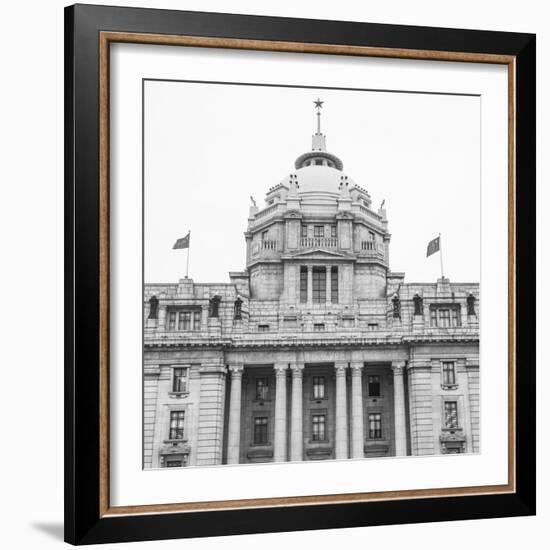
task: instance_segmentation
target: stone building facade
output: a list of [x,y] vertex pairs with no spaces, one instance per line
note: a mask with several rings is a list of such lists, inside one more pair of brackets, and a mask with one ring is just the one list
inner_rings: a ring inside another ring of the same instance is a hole
[[405,274],[390,271],[390,235],[385,208],[373,209],[370,194],[344,173],[342,160],[328,152],[319,123],[310,150],[296,159],[294,172],[268,191],[264,209],[251,205],[246,233],[246,270],[229,274],[229,283],[201,284],[186,277],[173,284],[145,284],[144,295],[144,468],[149,468],[453,453],[479,452],[479,284],[450,282],[446,277],[431,283],[405,283]]

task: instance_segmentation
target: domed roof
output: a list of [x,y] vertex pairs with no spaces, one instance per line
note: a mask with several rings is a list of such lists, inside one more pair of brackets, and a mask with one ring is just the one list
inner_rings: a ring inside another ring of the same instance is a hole
[[[330,194],[336,197],[340,194],[339,186],[342,181],[347,182],[351,188],[355,183],[338,169],[328,166],[309,165],[299,169],[292,175],[297,183],[297,189],[298,195],[325,194]],[[290,185],[291,174],[282,181],[282,184],[289,187]]]

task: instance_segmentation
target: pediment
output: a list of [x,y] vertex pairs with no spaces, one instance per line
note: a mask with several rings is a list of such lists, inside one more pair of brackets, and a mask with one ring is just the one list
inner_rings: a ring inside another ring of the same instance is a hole
[[306,251],[302,251],[292,255],[291,258],[294,259],[310,258],[323,259],[323,258],[330,259],[340,258],[343,259],[350,259],[349,255],[329,250],[323,249],[317,248],[319,249],[311,249]]

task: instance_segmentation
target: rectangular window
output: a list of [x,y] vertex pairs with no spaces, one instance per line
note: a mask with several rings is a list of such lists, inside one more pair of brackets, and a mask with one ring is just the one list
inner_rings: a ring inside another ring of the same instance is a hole
[[330,226],[331,230],[331,238],[337,238],[337,227],[336,225],[332,225]]
[[461,316],[460,307],[448,307],[434,307],[430,308],[430,320],[431,326],[443,328],[460,327],[461,325]]
[[268,236],[268,231],[266,230],[261,233],[261,237],[262,241],[263,241],[267,240]]
[[187,391],[188,375],[188,368],[182,367],[178,367],[173,369],[173,382],[172,391],[178,393],[182,393]]
[[176,309],[169,310],[168,315],[168,330],[188,331],[191,330],[200,330],[201,324],[201,308],[193,308],[184,310]]
[[381,417],[381,413],[369,413],[368,417],[369,419],[369,439],[381,439],[382,437]]
[[262,401],[268,399],[268,377],[256,378],[256,400]]
[[374,242],[375,240],[375,233],[371,231],[368,232],[369,241]]
[[200,330],[201,326],[201,310],[194,310],[193,315],[193,330],[195,331]]
[[169,313],[168,326],[168,330],[176,330],[176,322],[177,312],[175,311],[170,311]]
[[368,395],[372,397],[379,397],[380,395],[380,377],[377,375],[369,375],[368,378]]
[[313,415],[312,420],[312,441],[326,441],[326,417],[323,413],[323,415]]
[[324,331],[325,329],[325,324],[323,323],[315,323],[313,326],[314,331],[319,332]]
[[191,312],[189,311],[180,311],[179,313],[178,326],[178,330],[190,330],[191,328]]
[[338,303],[338,266],[337,268],[336,266],[331,268],[331,303]]
[[377,330],[379,326],[377,323],[368,323],[368,329],[371,330]]
[[269,325],[267,324],[262,324],[258,325],[258,331],[261,332],[268,332],[269,330]]
[[170,416],[170,428],[169,439],[174,440],[183,440],[184,436],[184,411],[171,411]]
[[450,326],[450,310],[448,309],[439,309],[438,327],[439,326],[443,328],[449,328]]
[[450,429],[458,429],[458,424],[457,401],[446,401],[444,405],[445,413],[445,428]]
[[445,385],[453,385],[456,383],[455,368],[455,362],[450,362],[444,361],[442,365],[443,383]]
[[312,275],[312,297],[313,303],[326,303],[326,271],[325,267],[314,267]]
[[301,265],[300,272],[300,303],[307,303],[307,292],[308,278],[307,267]]
[[458,308],[454,308],[451,310],[452,316],[452,325],[453,327],[457,327],[461,326],[460,314],[460,310]]
[[307,225],[302,225],[301,228],[301,237],[303,238],[307,238]]
[[323,399],[325,396],[325,377],[321,376],[313,376],[313,399]]
[[315,225],[314,228],[314,237],[319,238],[321,238],[325,236],[324,234],[325,228],[323,225]]
[[254,420],[254,444],[268,444],[268,421],[267,417],[256,417]]

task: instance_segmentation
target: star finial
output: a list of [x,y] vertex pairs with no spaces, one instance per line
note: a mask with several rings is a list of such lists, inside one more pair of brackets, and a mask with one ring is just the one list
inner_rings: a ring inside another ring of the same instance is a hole
[[321,98],[317,98],[317,99],[314,103],[315,107],[317,110],[317,133],[320,134],[321,132],[320,122],[321,112],[322,106],[324,102],[319,99]]

